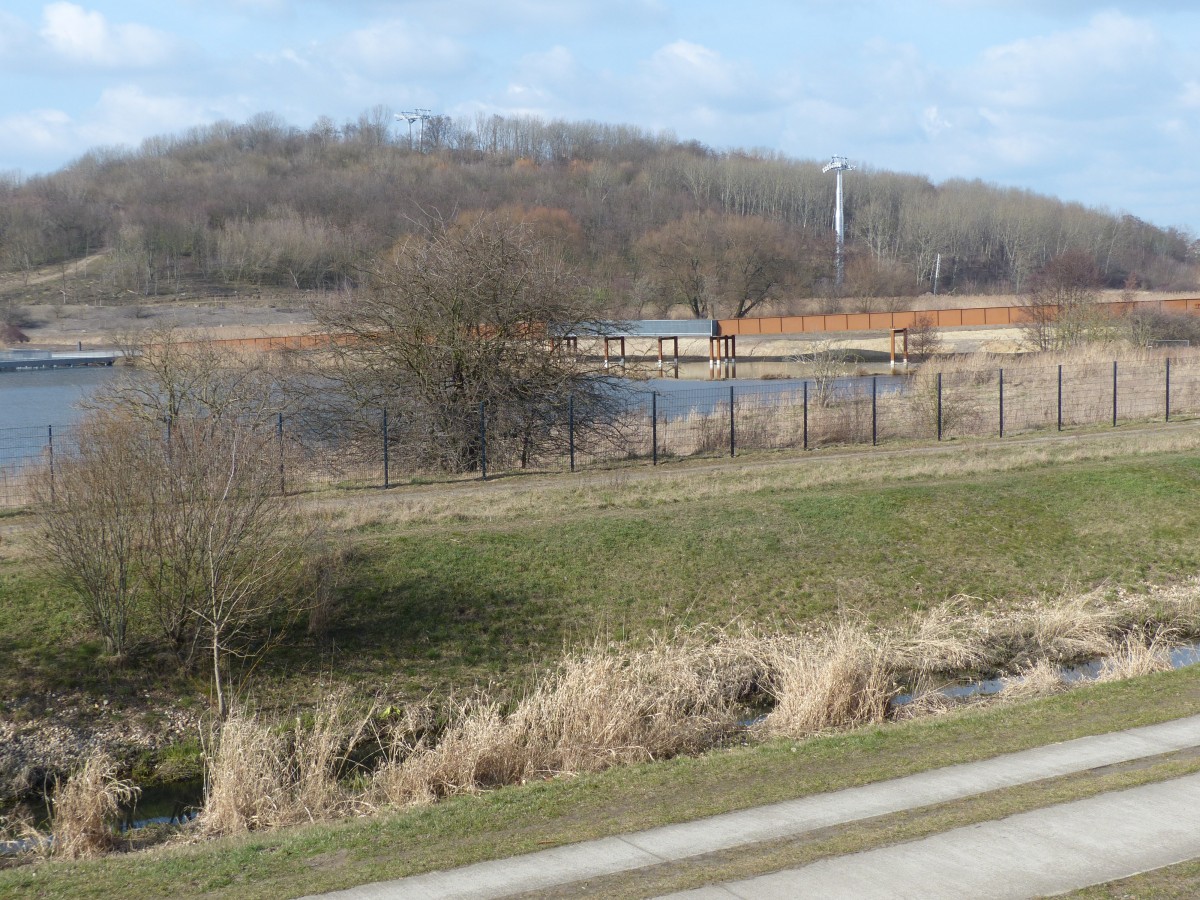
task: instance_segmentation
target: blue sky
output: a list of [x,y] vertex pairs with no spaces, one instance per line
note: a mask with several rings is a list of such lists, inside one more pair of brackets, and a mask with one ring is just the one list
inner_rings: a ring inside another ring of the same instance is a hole
[[1027,188],[1200,233],[1200,5],[1191,0],[1098,3],[1087,0],[742,0],[442,0],[6,0],[0,17],[0,169],[33,174],[53,170],[97,145],[136,145],[147,136],[270,110],[302,128],[324,114],[341,123],[380,103],[397,110],[420,106],[456,117],[493,112],[631,123],[723,148],[763,148],[810,160],[841,154],[870,167],[925,174],[935,180],[962,177]]

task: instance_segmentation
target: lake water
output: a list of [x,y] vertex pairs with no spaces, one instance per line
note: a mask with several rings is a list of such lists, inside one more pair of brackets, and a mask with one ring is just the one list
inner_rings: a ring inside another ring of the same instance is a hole
[[83,414],[78,405],[81,400],[111,380],[118,373],[111,367],[81,367],[77,368],[0,372],[0,429],[62,427],[74,425]]

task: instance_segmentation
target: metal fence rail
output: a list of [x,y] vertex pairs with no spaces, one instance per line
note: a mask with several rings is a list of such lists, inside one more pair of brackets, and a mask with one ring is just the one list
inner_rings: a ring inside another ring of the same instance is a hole
[[[1162,421],[1200,415],[1200,357],[1179,359],[1097,362],[1041,366],[1015,361],[1003,367],[937,372],[925,368],[911,375],[799,380],[778,385],[724,382],[660,391],[632,391],[624,395],[603,429],[581,427],[584,417],[569,396],[539,412],[536,440],[521,443],[501,427],[505,411],[479,408],[477,426],[482,452],[471,468],[478,477],[517,471],[570,471],[633,459],[652,465],[674,458],[732,456],[744,451],[802,449],[1014,435],[1036,431]],[[323,428],[282,417],[256,425],[275,431],[281,490],[300,491],[325,486],[352,488],[385,487],[425,474],[406,465],[403,449],[423,438],[397,413],[378,409],[351,416]],[[30,475],[37,471],[53,472],[56,458],[73,451],[80,436],[76,426],[0,429],[0,506],[17,507],[30,502]]]

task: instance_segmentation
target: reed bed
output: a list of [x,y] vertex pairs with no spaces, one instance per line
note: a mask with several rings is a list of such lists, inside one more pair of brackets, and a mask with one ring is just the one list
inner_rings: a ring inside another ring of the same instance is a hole
[[83,767],[58,787],[52,800],[51,835],[50,849],[53,855],[73,859],[98,855],[114,848],[117,842],[116,822],[123,807],[135,800],[141,791],[131,782],[118,778],[116,762],[105,756],[93,753],[86,761]]
[[[208,739],[205,805],[195,827],[202,834],[236,833],[363,814],[382,807],[418,805],[521,783],[703,752],[740,740],[801,739],[823,732],[947,712],[965,703],[989,699],[954,700],[942,688],[986,675],[1005,681],[995,702],[1016,701],[1069,689],[1063,666],[1101,660],[1099,680],[1126,678],[1168,668],[1170,648],[1200,632],[1200,580],[1139,594],[1104,589],[1004,610],[985,610],[976,598],[959,597],[886,628],[850,617],[821,629],[702,628],[655,639],[640,647],[603,640],[565,656],[518,695],[482,690],[462,699],[365,708],[344,691],[327,696],[310,718],[284,724],[245,709],[234,711]],[[117,779],[111,762],[95,759],[59,789],[55,801],[53,852],[78,857],[114,846],[113,818],[137,789]],[[892,702],[904,691],[913,698],[901,706]]]

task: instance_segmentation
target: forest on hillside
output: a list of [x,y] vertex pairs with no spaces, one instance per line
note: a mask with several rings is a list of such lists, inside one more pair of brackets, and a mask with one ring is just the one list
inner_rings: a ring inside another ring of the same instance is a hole
[[223,122],[145,141],[138,149],[94,149],[58,172],[34,177],[0,176],[0,271],[20,275],[103,252],[101,291],[114,301],[254,285],[297,290],[345,290],[360,283],[372,257],[430,225],[488,211],[524,223],[560,253],[581,277],[599,311],[657,316],[680,304],[697,316],[728,316],[788,308],[800,298],[904,297],[926,292],[940,256],[939,289],[945,293],[1020,293],[1044,264],[1069,250],[1090,255],[1106,286],[1178,291],[1197,288],[1197,244],[1190,235],[1117,213],[978,181],[954,180],[936,184],[921,176],[862,167],[846,177],[847,264],[845,286],[835,287],[832,223],[835,183],[822,164],[759,151],[716,152],[700,144],[623,125],[482,116],[467,121],[431,116],[414,131],[396,127],[390,109],[379,106],[340,126],[325,117],[303,130],[267,113],[240,124]]

